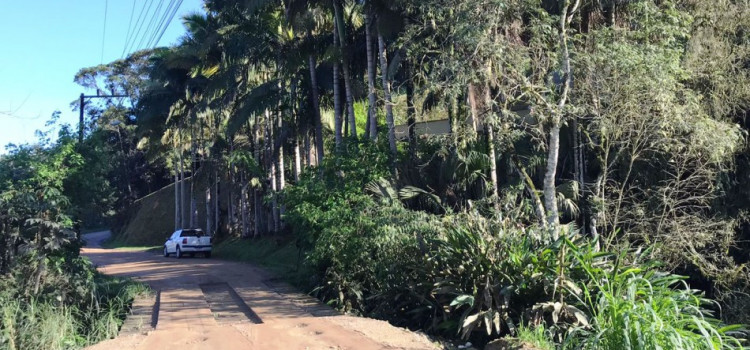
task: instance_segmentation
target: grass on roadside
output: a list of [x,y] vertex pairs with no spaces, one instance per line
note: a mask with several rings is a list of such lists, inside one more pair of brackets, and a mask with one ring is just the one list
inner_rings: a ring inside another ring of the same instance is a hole
[[82,301],[76,304],[62,304],[59,300],[51,299],[41,296],[25,299],[15,296],[12,290],[4,290],[0,295],[0,349],[31,349],[50,350],[75,349],[87,346],[116,336],[135,298],[151,292],[147,286],[129,279],[96,274],[94,278],[94,287],[91,291],[91,301]]
[[102,247],[108,249],[119,249],[129,251],[152,251],[154,252],[161,251],[162,246],[156,245],[149,246],[145,245],[133,245],[122,240],[117,237],[113,237],[101,243]]
[[86,234],[104,231],[109,230],[109,227],[105,226],[101,226],[97,227],[92,227],[82,228],[80,233],[82,234]]
[[300,254],[294,239],[263,238],[257,239],[241,239],[233,238],[221,242],[214,245],[212,253],[214,257],[230,260],[237,261],[249,262],[265,268],[287,282],[299,288],[306,290],[309,286],[309,278],[310,274],[306,272],[301,260],[303,258]]

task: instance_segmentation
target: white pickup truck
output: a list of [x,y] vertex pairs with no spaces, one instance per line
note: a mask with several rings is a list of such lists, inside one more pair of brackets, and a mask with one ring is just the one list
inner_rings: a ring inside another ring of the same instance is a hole
[[180,258],[187,254],[193,257],[195,253],[203,253],[206,258],[211,258],[212,242],[212,237],[206,234],[200,229],[182,229],[174,232],[167,240],[164,244],[164,249],[163,253],[166,258],[171,254],[175,254],[176,258]]

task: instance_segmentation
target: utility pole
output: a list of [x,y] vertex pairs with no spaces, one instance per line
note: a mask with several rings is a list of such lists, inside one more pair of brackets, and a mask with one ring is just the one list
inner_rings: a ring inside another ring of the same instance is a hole
[[83,141],[84,131],[84,111],[85,97],[84,93],[81,93],[79,103],[80,103],[79,108],[79,135],[78,144],[81,145]]
[[116,94],[108,95],[100,95],[97,88],[97,95],[84,95],[84,93],[80,93],[79,104],[79,130],[78,141],[79,145],[82,144],[84,135],[84,114],[85,100],[88,98],[125,98],[130,96],[124,95],[114,95]]

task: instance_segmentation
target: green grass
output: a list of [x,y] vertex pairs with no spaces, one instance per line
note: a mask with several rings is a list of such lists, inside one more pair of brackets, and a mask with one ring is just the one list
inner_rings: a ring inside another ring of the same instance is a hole
[[239,239],[233,238],[221,242],[214,245],[212,253],[214,257],[229,260],[247,262],[263,267],[284,280],[289,283],[303,289],[308,288],[309,278],[310,274],[305,271],[303,264],[301,264],[299,252],[294,240],[290,239],[265,238],[255,239]]
[[541,326],[532,329],[522,325],[518,330],[517,336],[516,338],[520,341],[527,344],[532,345],[534,349],[543,350],[555,350],[556,348],[549,335],[546,331],[545,327]]
[[583,279],[588,278],[588,284],[582,284],[581,295],[592,315],[590,321],[591,327],[574,328],[566,341],[566,348],[607,349],[712,349],[745,349],[747,333],[745,325],[726,325],[714,316],[713,302],[705,298],[702,292],[690,288],[686,277],[658,271],[647,263],[629,265],[620,263],[627,260],[624,252],[619,256],[583,250],[570,244],[576,261],[585,272]]
[[105,241],[101,244],[103,248],[112,249],[118,249],[128,251],[161,251],[162,247],[161,245],[134,245],[127,242],[117,237],[113,237]]
[[23,298],[15,297],[10,289],[0,293],[0,349],[32,349],[47,350],[78,349],[116,336],[134,299],[150,291],[145,285],[129,279],[108,276],[97,274],[94,279],[95,287],[91,295],[92,301],[78,304],[61,304],[58,300],[39,297]]
[[99,232],[109,230],[109,227],[105,226],[100,226],[102,227],[90,227],[81,229],[81,234],[85,234]]

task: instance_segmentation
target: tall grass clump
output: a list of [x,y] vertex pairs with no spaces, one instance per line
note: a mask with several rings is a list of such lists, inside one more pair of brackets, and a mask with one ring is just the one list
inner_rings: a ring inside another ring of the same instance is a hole
[[650,261],[639,261],[635,254],[603,254],[581,253],[581,250],[573,249],[574,261],[584,272],[587,283],[583,284],[581,301],[591,314],[591,326],[587,328],[572,328],[568,342],[576,348],[601,349],[743,349],[743,339],[747,334],[743,325],[726,325],[716,318],[712,309],[718,307],[716,303],[704,297],[701,291],[690,288],[685,277],[660,271]]
[[5,349],[13,350],[18,349],[48,349],[53,350],[74,348],[83,343],[83,339],[77,333],[78,324],[71,308],[57,307],[49,303],[40,302],[36,300],[30,300],[26,302],[4,298],[0,298],[0,313],[2,317],[2,326],[0,326],[0,346]]
[[106,276],[98,273],[87,260],[79,257],[58,256],[46,256],[36,264],[32,264],[27,260],[22,260],[26,264],[15,267],[12,273],[4,276],[0,288],[0,349],[18,350],[33,349],[45,350],[76,349],[116,336],[134,299],[149,291],[145,285],[126,279]]

